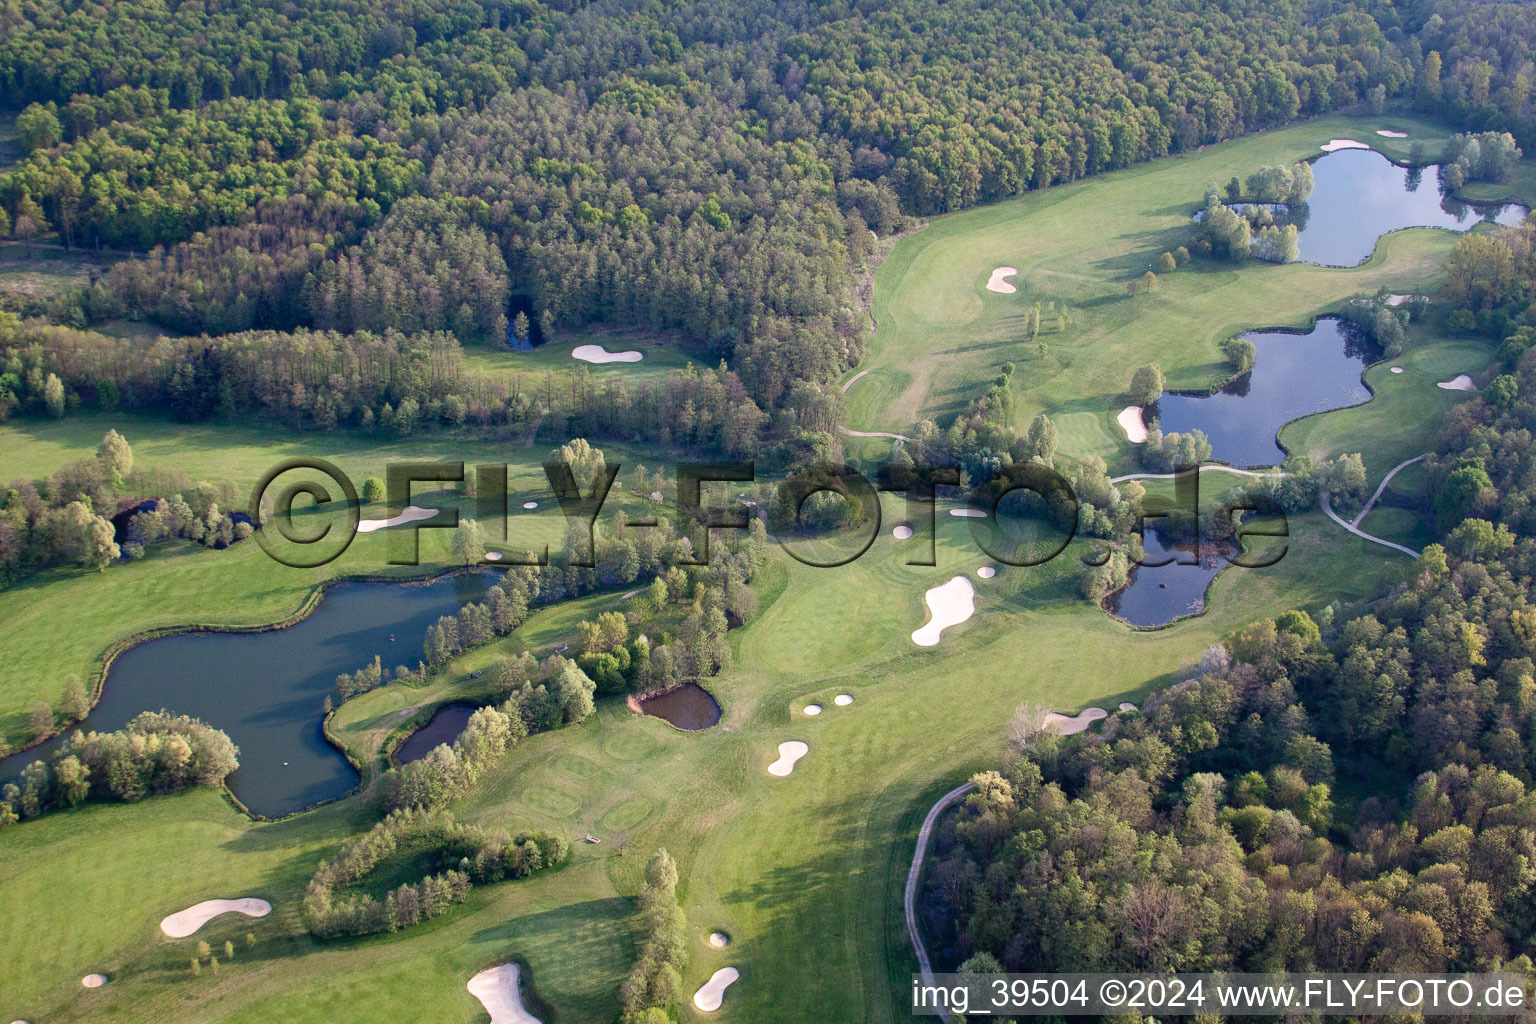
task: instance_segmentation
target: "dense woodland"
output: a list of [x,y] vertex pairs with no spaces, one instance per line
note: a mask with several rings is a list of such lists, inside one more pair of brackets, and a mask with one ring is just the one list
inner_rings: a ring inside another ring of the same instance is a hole
[[930,876],[934,926],[954,963],[1019,970],[1290,970],[1374,971],[1531,969],[1530,921],[1536,880],[1525,867],[1536,851],[1536,551],[1535,393],[1536,261],[1530,225],[1462,238],[1448,261],[1450,294],[1465,327],[1502,337],[1503,372],[1450,414],[1428,468],[1438,535],[1388,598],[1349,616],[1330,606],[1316,620],[1299,610],[1250,626],[1207,652],[1194,676],[1092,732],[1064,740],[1042,734],[1037,716],[1025,710],[1015,724],[1016,750],[998,772],[986,773],[942,838],[940,862]]
[[[1530,145],[1533,29],[1512,5],[1337,3],[1042,2],[1023,6],[905,0],[894,5],[745,3],[564,5],[494,0],[403,0],[399,3],[25,4],[0,5],[0,89],[24,106],[16,124],[25,159],[0,175],[0,228],[21,240],[154,251],[119,265],[76,298],[49,304],[50,318],[77,327],[121,315],[147,317],[179,331],[237,338],[156,355],[125,344],[78,377],[55,365],[88,345],[59,335],[0,344],[12,358],[35,341],[33,357],[87,403],[122,358],[146,364],[124,402],[192,417],[270,415],[303,430],[379,421],[409,399],[426,422],[526,417],[522,384],[438,382],[435,396],[400,386],[394,359],[359,358],[343,373],[285,353],[312,353],[320,330],[319,345],[350,354],[391,347],[421,352],[446,344],[502,344],[522,309],[543,336],[601,321],[672,331],[708,366],[726,359],[725,398],[710,402],[668,382],[657,395],[571,396],[567,410],[587,433],[631,433],[730,451],[774,436],[804,457],[839,409],[828,384],[858,360],[869,325],[855,283],[876,242],[919,217],[1078,178],[1326,111],[1396,99],[1478,130],[1505,130]],[[284,376],[281,395],[257,395],[221,370],[226,353],[255,346],[306,371]],[[1265,255],[1285,255],[1284,230],[1259,226]],[[197,378],[172,381],[175,362]]]

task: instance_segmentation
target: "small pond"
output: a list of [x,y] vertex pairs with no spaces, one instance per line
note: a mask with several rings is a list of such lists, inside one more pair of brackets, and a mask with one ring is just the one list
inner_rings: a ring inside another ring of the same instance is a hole
[[1128,585],[1107,598],[1106,607],[1112,614],[1133,625],[1145,627],[1161,626],[1181,617],[1196,613],[1204,608],[1206,591],[1215,575],[1229,566],[1218,545],[1203,544],[1198,563],[1181,564],[1180,558],[1187,562],[1194,556],[1195,546],[1191,540],[1165,543],[1154,522],[1148,522],[1144,531],[1144,548],[1146,561],[1154,562],[1171,559],[1166,565],[1143,565],[1132,567]]
[[409,736],[394,750],[393,759],[398,764],[405,764],[420,759],[442,744],[452,744],[463,731],[470,718],[480,705],[470,702],[452,702],[439,707],[427,723]]
[[[240,768],[227,779],[231,790],[253,813],[274,818],[347,793],[358,783],[358,775],[346,758],[324,739],[321,706],[339,673],[355,671],[379,654],[386,668],[419,661],[426,629],[442,614],[455,614],[461,605],[482,599],[491,578],[484,573],[452,576],[426,585],[356,583],[336,585],[308,618],[287,629],[262,633],[189,633],[149,641],[125,651],[112,666],[99,704],[78,728],[115,731],[141,711],[163,709],[196,717],[227,732],[239,749]],[[62,740],[60,736],[41,746],[0,761],[0,779],[12,778],[34,759],[47,757]]]
[[1212,459],[1236,466],[1268,466],[1281,464],[1285,456],[1277,440],[1277,430],[1287,422],[1303,415],[1360,404],[1371,397],[1360,376],[1367,362],[1378,357],[1373,344],[1354,326],[1336,318],[1320,318],[1311,331],[1263,330],[1242,335],[1256,346],[1255,364],[1251,371],[1211,395],[1167,394],[1149,411],[1148,421],[1155,417],[1164,434],[1201,429],[1212,443]]
[[664,719],[679,729],[696,732],[716,725],[721,716],[721,708],[709,692],[697,684],[691,682],[656,695],[642,699],[639,703],[643,713]]
[[[1277,224],[1293,223],[1297,226],[1300,261],[1338,267],[1355,266],[1369,259],[1381,235],[1408,227],[1437,227],[1463,231],[1486,219],[1504,225],[1520,223],[1528,209],[1517,203],[1469,204],[1440,193],[1437,164],[1413,170],[1396,165],[1378,152],[1344,148],[1313,160],[1315,187],[1309,200],[1292,208],[1269,204]],[[1253,204],[1240,204],[1240,211]]]

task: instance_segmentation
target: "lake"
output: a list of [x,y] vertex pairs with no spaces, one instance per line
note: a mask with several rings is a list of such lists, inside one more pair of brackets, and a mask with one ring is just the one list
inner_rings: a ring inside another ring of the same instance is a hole
[[[333,586],[311,616],[290,628],[262,633],[189,633],[147,641],[124,652],[111,667],[100,702],[78,729],[117,730],[142,711],[163,709],[196,717],[226,732],[239,748],[240,768],[227,778],[230,790],[254,813],[272,818],[347,794],[360,780],[354,767],[322,735],[322,705],[338,674],[357,670],[379,654],[386,669],[419,662],[426,629],[439,617],[482,598],[491,579],[484,573],[454,575],[425,585],[354,583]],[[59,736],[44,745],[0,761],[0,778],[11,779],[33,760],[50,754],[63,740]]]
[[1345,149],[1314,159],[1315,189],[1307,202],[1277,217],[1276,223],[1297,223],[1300,261],[1330,266],[1353,267],[1369,259],[1381,235],[1408,227],[1437,227],[1463,231],[1486,219],[1502,225],[1519,224],[1528,210],[1519,204],[1468,204],[1441,194],[1438,183],[1438,165],[1409,170],[1371,150]]
[[1191,559],[1196,545],[1188,541],[1165,543],[1155,524],[1149,521],[1144,530],[1144,548],[1146,560],[1155,562],[1173,558],[1166,566],[1143,565],[1132,567],[1128,585],[1109,597],[1105,605],[1112,614],[1136,626],[1151,627],[1164,625],[1178,618],[1198,612],[1204,608],[1206,592],[1215,575],[1230,565],[1213,544],[1206,543],[1197,564],[1180,564],[1179,559]]
[[1167,394],[1149,411],[1148,422],[1155,416],[1163,433],[1202,430],[1212,443],[1212,459],[1236,466],[1269,466],[1283,463],[1284,455],[1275,435],[1283,424],[1303,415],[1359,404],[1371,397],[1360,376],[1368,361],[1378,357],[1373,345],[1356,327],[1336,318],[1320,318],[1311,331],[1263,330],[1242,335],[1256,346],[1255,365],[1249,372],[1211,395]]

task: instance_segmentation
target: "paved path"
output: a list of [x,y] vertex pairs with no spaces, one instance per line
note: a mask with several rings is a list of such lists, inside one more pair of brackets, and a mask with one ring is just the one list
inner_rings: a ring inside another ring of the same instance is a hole
[[867,369],[859,372],[841,386],[841,391],[846,393],[850,387],[870,371]]
[[1405,546],[1365,533],[1351,523],[1344,520],[1333,511],[1328,492],[1321,492],[1321,505],[1324,512],[1336,523],[1351,533],[1361,538],[1403,552],[1416,560],[1419,556],[1419,552]]
[[[1283,476],[1284,472],[1278,469],[1258,471],[1239,469],[1217,464],[1204,464],[1199,467],[1200,473],[1213,472],[1224,472],[1240,476],[1260,478],[1274,476]],[[1173,473],[1158,474],[1142,472],[1111,478],[1110,483],[1118,483],[1131,480],[1150,479],[1173,479],[1179,474]]]
[[1394,476],[1401,470],[1428,457],[1430,453],[1426,452],[1399,464],[1387,473],[1372,496],[1359,513],[1351,522],[1350,526],[1357,526],[1365,517],[1374,505]]
[[542,424],[545,414],[541,413],[536,419],[532,425],[525,441],[525,447],[529,448],[533,447],[539,429]]
[[[944,794],[929,810],[921,826],[904,893],[904,908],[907,927],[925,984],[932,984],[931,963],[921,938],[916,916],[915,901],[922,867],[933,828],[942,812],[976,787],[969,781]],[[940,1013],[941,1019],[948,1021],[947,1014]]]
[[838,431],[845,436],[856,437],[880,437],[909,442],[911,438],[897,433],[883,432],[868,432],[852,430],[843,426],[839,426]]

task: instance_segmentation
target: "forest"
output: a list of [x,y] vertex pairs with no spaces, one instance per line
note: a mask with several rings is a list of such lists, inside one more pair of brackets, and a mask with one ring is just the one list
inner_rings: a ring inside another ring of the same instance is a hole
[[1467,328],[1500,338],[1505,372],[1449,415],[1428,465],[1438,535],[1391,595],[1348,617],[1331,605],[1316,619],[1299,610],[1252,624],[1210,648],[1189,678],[1094,732],[1062,739],[1044,733],[1038,711],[1022,707],[1012,729],[1013,749],[999,770],[976,776],[977,788],[941,836],[941,861],[931,877],[932,923],[953,961],[975,970],[1238,970],[1411,971],[1531,969],[1532,877],[1524,866],[1536,851],[1536,598],[1531,431],[1536,428],[1536,352],[1530,351],[1536,287],[1530,224],[1460,240],[1448,261],[1450,296]]
[[[25,159],[0,173],[0,235],[135,254],[73,295],[47,303],[13,294],[0,302],[78,330],[121,316],[230,340],[159,355],[25,327],[26,337],[0,341],[5,354],[58,374],[79,402],[99,401],[98,384],[110,378],[130,407],[168,408],[183,416],[270,416],[300,430],[376,422],[408,400],[407,431],[433,397],[398,387],[394,356],[355,359],[346,375],[371,393],[363,400],[316,383],[318,363],[276,395],[251,396],[239,378],[224,392],[223,353],[247,347],[302,351],[317,343],[349,355],[379,346],[425,350],[505,343],[520,313],[541,338],[603,322],[674,333],[703,366],[726,365],[728,399],[681,423],[684,443],[733,451],[770,439],[808,449],[837,413],[829,383],[858,361],[871,326],[859,282],[879,243],[927,216],[1095,174],[1327,111],[1397,97],[1475,131],[1502,130],[1531,145],[1532,29],[1499,5],[1337,3],[1318,13],[1290,3],[1033,3],[1033,13],[966,2],[651,5],[425,0],[384,4],[247,2],[169,7],[146,3],[25,5],[0,6],[0,87],[24,106],[15,125]],[[526,416],[522,386],[498,379],[465,387],[427,423]],[[640,417],[622,414],[636,396],[618,395],[611,418],[571,395],[568,410],[588,433],[632,431]],[[94,346],[92,377],[70,376],[64,362]],[[129,389],[111,365],[144,361]],[[189,364],[179,381],[167,359]]]

